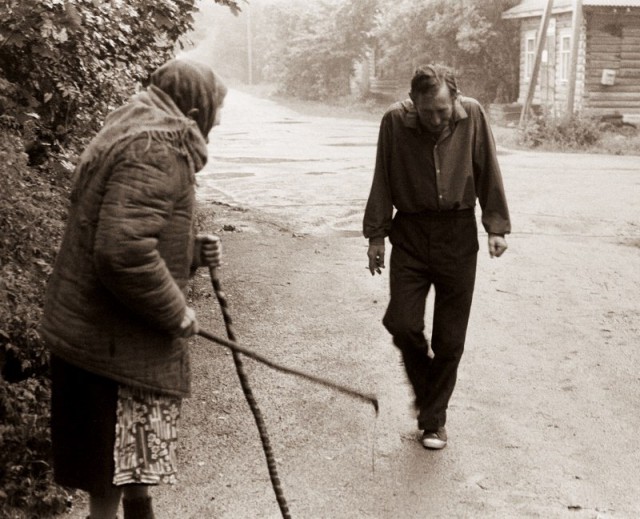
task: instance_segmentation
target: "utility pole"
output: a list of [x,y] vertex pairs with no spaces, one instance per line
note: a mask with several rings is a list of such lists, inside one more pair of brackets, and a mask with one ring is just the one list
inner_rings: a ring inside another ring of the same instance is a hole
[[569,73],[567,93],[567,115],[570,116],[574,113],[576,84],[577,78],[577,70],[579,46],[582,22],[582,0],[573,0],[572,27],[572,35]]
[[247,26],[246,24],[247,32],[247,72],[248,84],[251,85],[253,84],[253,59],[252,40],[251,13],[251,7],[248,3],[246,13]]
[[553,6],[553,0],[548,0],[544,10],[539,31],[538,33],[535,58],[531,77],[528,86],[526,99],[522,109],[519,125],[523,126],[529,114],[537,83],[538,75],[540,67],[542,53],[546,42],[546,34]]

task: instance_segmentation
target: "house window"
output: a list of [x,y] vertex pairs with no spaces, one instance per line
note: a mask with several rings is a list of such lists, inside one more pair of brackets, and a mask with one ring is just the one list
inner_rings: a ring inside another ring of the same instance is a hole
[[562,34],[560,40],[560,79],[563,81],[567,81],[569,77],[569,73],[571,56],[571,34]]
[[532,76],[535,57],[535,49],[536,45],[535,36],[535,31],[530,31],[525,34],[525,79],[529,80]]

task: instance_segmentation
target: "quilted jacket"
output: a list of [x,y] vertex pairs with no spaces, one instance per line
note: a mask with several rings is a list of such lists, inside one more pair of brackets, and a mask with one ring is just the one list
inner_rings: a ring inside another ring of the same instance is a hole
[[43,318],[39,331],[54,353],[76,366],[125,384],[177,396],[188,396],[190,388],[189,356],[186,341],[176,337],[186,309],[185,290],[192,264],[194,236],[192,223],[195,197],[195,172],[203,166],[207,159],[206,141],[194,121],[184,116],[170,98],[158,89],[151,87],[132,102],[113,114],[81,159],[64,237],[48,287]]

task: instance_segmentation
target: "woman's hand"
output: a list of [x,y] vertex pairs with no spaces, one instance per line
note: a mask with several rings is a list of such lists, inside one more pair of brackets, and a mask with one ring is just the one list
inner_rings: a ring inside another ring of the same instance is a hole
[[222,244],[219,236],[211,234],[201,234],[196,237],[197,248],[199,252],[198,261],[198,265],[212,268],[216,268],[222,265]]
[[199,330],[199,325],[196,316],[195,310],[190,307],[186,307],[186,310],[182,320],[178,334],[179,337],[187,338],[197,334]]

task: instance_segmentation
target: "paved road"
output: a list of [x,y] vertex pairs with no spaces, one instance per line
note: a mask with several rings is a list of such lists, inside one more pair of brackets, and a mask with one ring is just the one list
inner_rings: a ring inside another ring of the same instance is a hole
[[[358,235],[374,161],[377,124],[365,121],[301,116],[274,103],[231,90],[221,126],[211,135],[211,160],[199,177],[199,201],[224,201],[253,210],[244,214],[216,208],[215,222],[252,226],[244,233],[225,233],[224,283],[230,298],[239,338],[270,358],[379,395],[382,408],[375,429],[369,407],[248,363],[253,386],[269,426],[292,516],[303,519],[546,518],[592,519],[640,517],[638,431],[640,427],[640,347],[640,158],[499,151],[514,225],[506,256],[490,261],[483,243],[466,350],[449,414],[450,446],[440,453],[426,452],[416,441],[415,423],[409,411],[410,397],[397,354],[380,322],[387,296],[387,274],[373,278],[365,271],[365,241]],[[274,519],[278,516],[255,432],[228,356],[200,340],[193,345],[194,396],[184,402],[179,485],[153,489],[159,518]],[[204,327],[220,331],[222,324],[214,322],[207,274],[194,279],[193,299]],[[256,211],[289,231],[282,232],[255,220]],[[67,516],[72,519],[86,518],[86,501]]]
[[[211,134],[210,162],[199,176],[201,200],[213,199],[260,210],[298,233],[323,234],[338,233],[359,235],[362,215],[372,176],[378,128],[378,123],[343,118],[303,116],[271,101],[254,97],[236,90],[231,90],[225,103],[222,125]],[[515,232],[535,232],[549,224],[568,234],[595,235],[611,231],[609,224],[615,221],[614,232],[623,235],[637,233],[639,189],[637,182],[629,190],[624,178],[640,176],[640,158],[552,153],[514,152],[498,147],[512,211]]]
[[211,134],[210,161],[205,170],[199,174],[200,195],[203,199],[212,198],[260,210],[291,227],[298,233],[358,232],[360,226],[361,212],[369,186],[377,136],[377,124],[346,119],[302,116],[270,101],[256,98],[232,89],[225,103],[222,125]]
[[[372,482],[364,478],[341,497],[343,517],[574,517],[640,517],[638,431],[640,398],[638,337],[640,330],[640,157],[512,151],[498,148],[514,226],[508,253],[499,260],[489,260],[483,243],[478,266],[478,279],[465,355],[451,409],[452,446],[443,456],[426,456],[414,442],[406,389],[396,385],[400,379],[382,326],[376,327],[384,306],[365,307],[360,299],[386,299],[386,279],[353,278],[364,264],[364,242],[343,237],[358,236],[374,163],[377,123],[300,115],[272,103],[232,90],[225,109],[223,124],[212,136],[211,160],[200,180],[200,199],[214,198],[258,210],[291,231],[316,237],[317,249],[325,248],[332,275],[346,287],[338,302],[354,311],[336,332],[339,342],[360,339],[378,352],[371,359],[354,361],[355,365],[386,366],[386,373],[373,376],[384,399],[376,448],[386,463]],[[289,308],[282,293],[277,307],[302,319],[313,313],[314,323],[329,326],[340,320],[319,310],[329,287],[316,293],[305,275],[314,262],[307,254],[308,264],[293,271],[298,278],[285,286],[305,292]],[[281,317],[267,318],[263,333],[284,327]],[[358,476],[347,462],[338,474]],[[299,340],[305,340],[304,329],[288,331]],[[305,497],[312,511],[323,505]],[[340,259],[338,246],[353,251]],[[284,264],[279,276],[292,276]],[[354,508],[343,508],[350,499]]]

